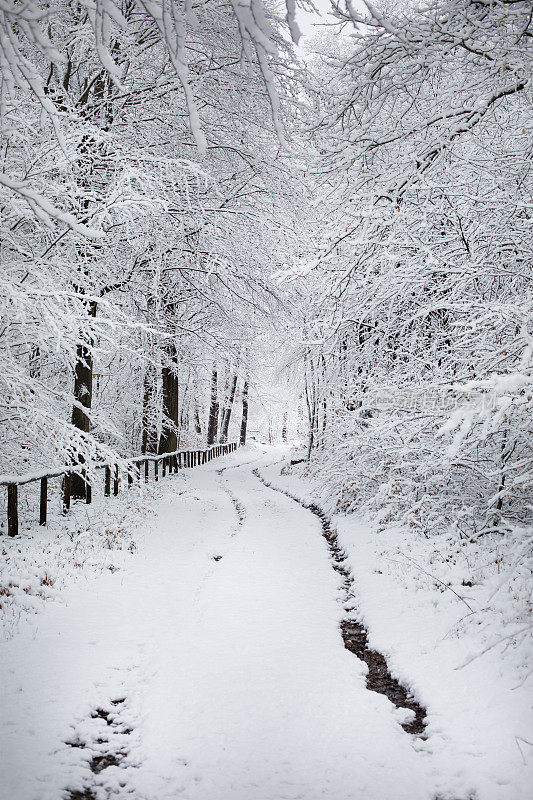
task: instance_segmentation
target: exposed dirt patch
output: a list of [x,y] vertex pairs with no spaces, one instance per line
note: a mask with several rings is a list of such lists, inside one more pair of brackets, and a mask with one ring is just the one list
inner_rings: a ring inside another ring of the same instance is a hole
[[90,788],[86,788],[82,790],[69,790],[69,794],[66,796],[68,800],[97,800],[95,794]]
[[[419,704],[406,688],[399,683],[390,673],[386,660],[382,654],[369,648],[366,628],[350,614],[341,624],[341,632],[345,647],[368,665],[367,688],[385,695],[397,708],[406,709],[412,712],[410,719],[400,724],[406,732],[424,737],[426,709]],[[323,535],[327,542],[333,567],[341,578],[346,603],[353,599],[354,579],[346,559],[346,554],[339,544],[337,535],[325,513],[317,505],[305,503],[289,493],[270,484],[260,474],[256,468],[253,473],[265,486],[286,496],[311,512],[320,519]]]
[[[87,763],[92,774],[96,776],[109,767],[120,767],[123,761],[128,755],[128,750],[124,745],[123,737],[132,733],[133,729],[124,724],[121,714],[121,707],[126,702],[126,698],[122,697],[111,700],[109,704],[114,710],[98,707],[91,714],[91,719],[100,719],[105,725],[101,730],[100,735],[89,741],[84,741],[81,737],[77,736],[65,743],[71,747],[87,750],[94,753]],[[79,788],[67,788],[66,800],[97,800],[96,788],[89,785]]]
[[127,754],[123,753],[118,753],[116,754],[109,754],[93,757],[90,766],[92,773],[98,774],[109,766],[119,766],[121,759]]

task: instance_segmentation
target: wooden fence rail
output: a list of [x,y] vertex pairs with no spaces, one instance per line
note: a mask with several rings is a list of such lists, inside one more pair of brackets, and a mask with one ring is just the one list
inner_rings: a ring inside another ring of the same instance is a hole
[[[161,478],[184,467],[190,468],[209,462],[214,458],[233,452],[238,446],[236,442],[212,446],[204,450],[184,450],[162,455],[146,455],[132,459],[126,459],[120,463],[126,464],[126,470],[128,487],[132,487],[134,480],[141,481],[141,466],[144,464],[144,482],[148,482],[150,461],[154,464],[154,480],[159,481],[159,466],[161,462]],[[71,503],[71,476],[76,472],[71,468],[66,467],[53,472],[33,473],[20,476],[0,476],[0,486],[7,486],[7,510],[8,536],[18,536],[19,524],[18,504],[19,496],[19,486],[40,481],[39,524],[47,525],[48,482],[50,478],[63,477],[62,498],[63,513],[67,513]],[[94,469],[104,469],[104,495],[109,498],[112,487],[114,497],[119,493],[120,477],[119,464],[98,464]],[[85,477],[87,473],[83,469],[81,474],[84,478],[86,486],[85,504],[90,504],[92,500],[92,485]]]

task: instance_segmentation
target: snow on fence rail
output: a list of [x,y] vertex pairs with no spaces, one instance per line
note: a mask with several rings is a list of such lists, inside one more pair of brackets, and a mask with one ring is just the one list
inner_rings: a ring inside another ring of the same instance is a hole
[[[48,480],[57,477],[63,477],[62,498],[63,513],[67,513],[70,508],[71,494],[71,476],[77,473],[70,466],[51,472],[28,473],[25,475],[0,475],[0,486],[7,486],[7,510],[8,536],[18,536],[18,487],[40,480],[40,525],[45,525],[47,520]],[[204,450],[182,450],[160,455],[147,455],[125,460],[129,466],[127,470],[128,488],[132,485],[135,479],[141,480],[141,465],[144,464],[144,482],[149,480],[149,463],[154,462],[154,480],[159,481],[159,466],[161,462],[161,476],[165,477],[168,469],[169,474],[183,467],[192,467],[206,463],[214,458],[234,451],[238,446],[236,442],[215,445]],[[119,464],[98,464],[95,469],[105,469],[104,488],[104,496],[109,497],[111,493],[111,480],[113,484],[113,495],[119,495]],[[81,474],[85,481],[85,502],[89,505],[92,501],[92,484],[85,480],[85,469]]]

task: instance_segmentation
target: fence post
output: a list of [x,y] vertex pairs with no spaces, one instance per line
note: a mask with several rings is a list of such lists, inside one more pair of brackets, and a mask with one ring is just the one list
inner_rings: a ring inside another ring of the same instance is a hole
[[71,490],[71,473],[67,472],[64,476],[63,487],[63,498],[62,502],[63,508],[63,513],[67,513],[70,508]]
[[167,456],[164,456],[162,460],[162,477],[165,477],[166,475],[166,468]]
[[17,484],[8,484],[7,490],[8,494],[8,535],[13,537],[18,535],[18,488]]
[[119,470],[118,465],[115,465],[114,470],[114,479],[113,492],[114,496],[117,496],[119,492]]
[[110,495],[111,473],[111,471],[109,465],[105,465],[105,486],[104,493],[105,497],[109,497]]
[[158,467],[159,463],[157,459],[157,457],[154,461],[154,478],[157,483],[158,480]]
[[147,483],[149,478],[149,462],[147,458],[144,463],[144,479],[145,483]]
[[41,478],[40,487],[40,516],[39,523],[41,526],[46,525],[47,517],[47,504],[48,480],[46,476]]
[[128,488],[132,487],[133,481],[133,474],[134,464],[131,464],[130,469],[128,469]]

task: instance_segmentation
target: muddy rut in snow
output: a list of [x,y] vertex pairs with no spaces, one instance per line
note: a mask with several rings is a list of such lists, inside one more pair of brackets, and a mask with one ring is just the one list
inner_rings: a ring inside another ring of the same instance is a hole
[[[385,695],[397,708],[408,709],[412,712],[409,720],[400,724],[407,733],[424,736],[426,710],[412,696],[409,691],[391,675],[386,660],[382,654],[370,648],[366,629],[361,623],[348,616],[340,625],[341,632],[346,649],[365,662],[368,668],[367,681],[367,688]],[[307,504],[288,492],[271,484],[262,477],[257,468],[252,472],[265,486],[284,495],[312,513],[321,521],[322,533],[327,542],[334,568],[341,577],[346,601],[353,600],[354,578],[347,563],[346,554],[339,544],[336,532],[332,528],[329,519],[319,507],[313,504]]]

